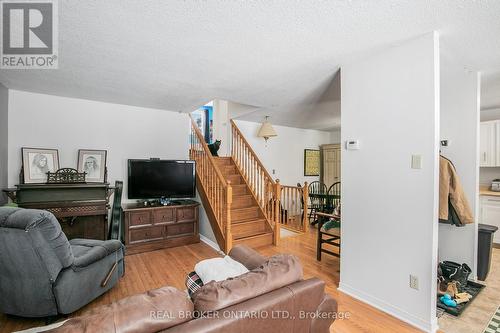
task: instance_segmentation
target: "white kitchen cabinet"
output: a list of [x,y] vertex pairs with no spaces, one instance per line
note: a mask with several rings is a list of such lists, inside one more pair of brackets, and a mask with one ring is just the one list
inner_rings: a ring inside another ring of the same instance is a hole
[[480,127],[480,167],[489,167],[500,166],[500,152],[498,151],[500,148],[500,121],[489,121],[485,122],[481,122]]
[[[481,208],[480,219],[482,224],[494,225],[500,228],[500,196],[481,196]],[[494,243],[500,244],[500,232],[495,232],[494,237]]]

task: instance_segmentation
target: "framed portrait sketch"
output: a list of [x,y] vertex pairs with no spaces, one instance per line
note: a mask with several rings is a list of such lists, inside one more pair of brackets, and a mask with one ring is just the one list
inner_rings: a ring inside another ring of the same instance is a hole
[[57,149],[30,148],[22,147],[22,159],[24,183],[28,184],[31,183],[46,183],[47,179],[47,172],[56,172],[59,168],[59,157]]
[[320,150],[306,149],[304,151],[304,176],[319,176],[320,174]]
[[107,150],[94,150],[80,149],[78,152],[78,164],[77,168],[78,172],[86,172],[86,182],[94,182],[103,183],[105,182],[106,160]]

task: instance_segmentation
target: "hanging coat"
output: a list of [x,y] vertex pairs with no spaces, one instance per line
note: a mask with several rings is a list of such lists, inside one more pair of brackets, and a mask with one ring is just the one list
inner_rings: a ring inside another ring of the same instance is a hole
[[462,226],[466,224],[474,223],[474,219],[473,214],[464,192],[458,176],[454,167],[450,160],[449,160],[440,155],[439,198],[439,218],[440,222],[450,223],[458,226]]

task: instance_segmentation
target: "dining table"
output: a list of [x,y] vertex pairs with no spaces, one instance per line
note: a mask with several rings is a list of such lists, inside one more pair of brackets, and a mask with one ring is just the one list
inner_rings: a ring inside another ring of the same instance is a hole
[[[335,209],[334,208],[334,204],[333,204],[337,199],[340,203],[341,195],[339,194],[317,193],[309,193],[309,198],[312,199],[316,199],[318,200],[315,200],[320,202],[320,207],[319,211],[323,212],[327,211]],[[312,224],[310,225],[314,225],[318,223],[317,219],[310,223]]]

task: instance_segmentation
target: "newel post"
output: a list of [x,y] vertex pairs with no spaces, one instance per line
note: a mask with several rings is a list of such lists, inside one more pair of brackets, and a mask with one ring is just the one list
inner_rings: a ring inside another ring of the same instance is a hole
[[274,245],[278,245],[280,237],[281,214],[281,208],[280,204],[281,194],[281,187],[279,179],[277,179],[274,187],[275,203],[275,219],[274,234],[273,243]]
[[303,194],[303,219],[302,224],[303,222],[303,228],[304,232],[307,232],[309,227],[308,214],[308,194],[309,196],[308,189],[308,184],[307,180],[304,184],[302,192]]
[[232,185],[231,187],[229,180],[228,183],[227,189],[226,204],[226,216],[225,245],[225,253],[228,254],[232,247],[232,243],[231,222],[231,215],[232,193]]

